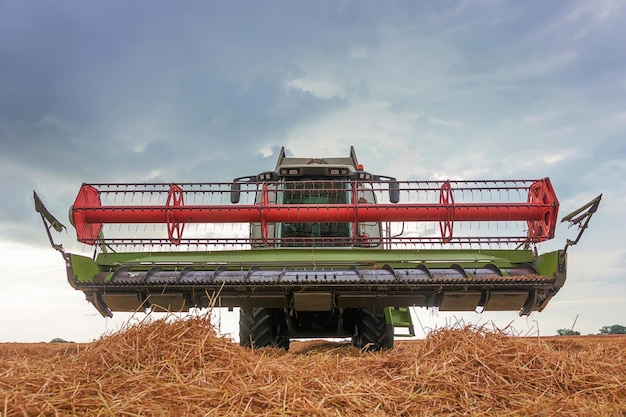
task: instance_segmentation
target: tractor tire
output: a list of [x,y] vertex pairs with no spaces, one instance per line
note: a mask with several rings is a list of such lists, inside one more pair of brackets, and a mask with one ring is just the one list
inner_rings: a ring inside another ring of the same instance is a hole
[[289,350],[289,338],[287,334],[287,329],[286,314],[283,309],[267,308],[258,308],[248,309],[240,308],[240,345],[246,347],[262,348],[263,347],[276,347]]
[[362,350],[375,350],[392,349],[394,345],[394,329],[392,324],[387,322],[384,309],[376,309],[363,308],[358,311],[358,316],[356,320],[356,334],[352,339],[352,344]]

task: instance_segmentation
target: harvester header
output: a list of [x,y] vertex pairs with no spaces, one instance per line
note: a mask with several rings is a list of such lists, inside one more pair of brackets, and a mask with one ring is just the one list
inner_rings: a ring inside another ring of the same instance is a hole
[[[351,337],[355,345],[385,348],[393,345],[394,327],[407,327],[413,334],[409,306],[433,307],[445,311],[482,311],[517,310],[522,314],[542,310],[565,282],[565,250],[538,255],[534,244],[554,238],[559,203],[549,178],[529,180],[477,180],[405,181],[364,171],[352,147],[348,158],[289,158],[282,149],[274,170],[236,178],[231,182],[181,183],[83,183],[69,213],[78,241],[99,249],[93,258],[67,253],[52,241],[49,230],[60,226],[35,195],[36,206],[46,224],[51,243],[65,255],[69,280],[106,317],[114,311],[157,310],[178,311],[212,306],[241,307],[240,338],[243,345],[287,347],[290,337]],[[584,207],[575,216],[579,222],[584,216]]]

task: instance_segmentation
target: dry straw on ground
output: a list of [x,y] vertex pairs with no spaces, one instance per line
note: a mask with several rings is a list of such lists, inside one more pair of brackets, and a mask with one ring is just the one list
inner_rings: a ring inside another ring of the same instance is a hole
[[0,415],[5,416],[289,416],[373,416],[490,415],[504,416],[601,415],[626,415],[626,338],[597,337],[592,339],[569,337],[545,339],[512,337],[503,333],[469,326],[435,331],[424,341],[398,343],[394,350],[379,353],[363,352],[344,344],[329,343],[300,346],[299,351],[287,353],[276,349],[247,350],[216,334],[207,319],[195,317],[182,320],[163,320],[135,325],[87,345],[40,346],[7,344],[0,346]]

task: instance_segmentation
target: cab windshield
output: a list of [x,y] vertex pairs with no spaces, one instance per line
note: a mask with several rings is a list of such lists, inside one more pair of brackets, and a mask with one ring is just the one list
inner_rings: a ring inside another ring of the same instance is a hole
[[[282,223],[281,234],[283,246],[342,246],[351,235],[351,223],[312,222],[301,223]],[[345,204],[349,202],[350,194],[345,182],[339,181],[289,181],[284,183],[283,204],[323,205],[328,204]]]

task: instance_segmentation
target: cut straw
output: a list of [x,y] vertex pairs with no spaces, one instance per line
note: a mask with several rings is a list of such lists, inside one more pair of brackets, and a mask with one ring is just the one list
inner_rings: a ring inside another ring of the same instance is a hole
[[293,342],[291,352],[274,349],[247,349],[216,333],[208,317],[168,318],[163,320],[143,321],[89,344],[0,344],[0,388],[3,416],[162,416],[166,415],[189,416],[468,416],[625,415],[626,406],[626,337],[595,336],[541,337],[515,337],[502,331],[462,325],[436,330],[424,340],[398,342],[393,350],[378,352],[363,352],[345,343],[318,342]]

